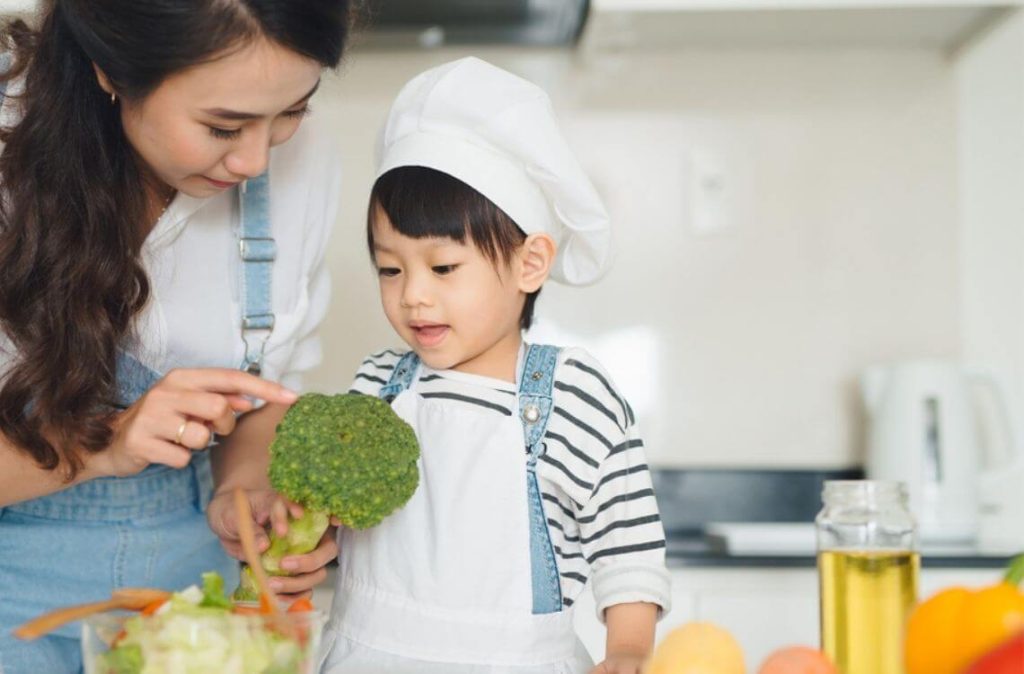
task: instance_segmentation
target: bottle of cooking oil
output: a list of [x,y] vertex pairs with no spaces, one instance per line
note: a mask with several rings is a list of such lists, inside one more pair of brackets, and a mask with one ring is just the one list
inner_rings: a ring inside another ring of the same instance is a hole
[[841,674],[904,674],[902,644],[906,621],[916,601],[920,560],[916,550],[916,528],[908,507],[906,488],[901,482],[860,481],[826,481],[823,493],[824,505],[816,520],[817,528],[822,650],[830,657]]

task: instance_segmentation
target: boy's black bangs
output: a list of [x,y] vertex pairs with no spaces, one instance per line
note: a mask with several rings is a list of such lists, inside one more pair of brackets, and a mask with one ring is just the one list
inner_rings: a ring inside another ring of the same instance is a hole
[[507,260],[525,236],[505,213],[480,193],[460,180],[440,171],[428,167],[408,166],[394,169],[385,173],[376,181],[371,195],[368,240],[371,256],[373,252],[372,226],[374,209],[378,207],[384,211],[393,227],[400,233],[411,238],[449,238],[464,244],[468,238],[491,261]]
[[465,193],[470,188],[454,178],[438,171],[423,167],[400,167],[387,172],[378,179],[374,187],[372,199],[385,213],[393,226],[399,233],[412,238],[426,238],[430,237],[451,238],[464,243],[467,235],[467,208],[472,202]]

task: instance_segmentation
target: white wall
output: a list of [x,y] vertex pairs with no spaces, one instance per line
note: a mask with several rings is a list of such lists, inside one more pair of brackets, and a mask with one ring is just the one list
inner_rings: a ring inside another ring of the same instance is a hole
[[[539,304],[541,332],[585,344],[601,357],[639,410],[653,462],[680,465],[846,466],[859,462],[860,412],[853,385],[858,369],[874,361],[913,356],[958,357],[961,343],[958,301],[955,92],[952,66],[930,51],[716,51],[629,55],[586,62],[562,52],[488,51],[475,53],[539,82],[552,93],[570,137],[605,197],[614,216],[619,247],[616,267],[602,283],[583,290],[546,286]],[[327,360],[309,379],[311,389],[343,391],[364,354],[395,341],[380,312],[365,249],[363,222],[376,132],[392,96],[411,75],[462,52],[361,53],[356,50],[341,75],[313,103],[315,114],[330,115],[345,149],[344,206],[328,257],[334,272],[335,301],[324,331]],[[721,167],[732,227],[710,236],[693,231],[688,194],[694,153]]]
[[1018,430],[1024,430],[1024,303],[1024,13],[1018,12],[966,51],[957,62],[956,71],[958,110],[958,163],[961,199],[962,317],[963,348],[967,363],[998,373],[1013,396]]

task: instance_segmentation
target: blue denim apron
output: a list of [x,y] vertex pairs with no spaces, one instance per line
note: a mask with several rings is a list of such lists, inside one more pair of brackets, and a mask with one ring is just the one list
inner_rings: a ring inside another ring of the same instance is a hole
[[[47,637],[30,642],[15,640],[10,631],[31,618],[60,606],[106,599],[114,588],[128,586],[178,590],[198,582],[203,571],[221,572],[229,588],[238,582],[238,563],[227,555],[207,523],[205,513],[213,488],[209,451],[195,452],[192,461],[184,470],[153,464],[132,477],[94,479],[53,494],[0,508],[0,674],[74,674],[82,671],[78,623],[66,625]],[[271,264],[276,254],[269,224],[268,179],[265,175],[249,180],[240,191],[241,227],[239,246],[241,254],[242,338],[247,350],[242,369],[259,374],[263,350],[273,324],[271,305]],[[128,354],[120,351],[117,364],[117,387],[121,405],[128,407],[153,386],[161,376]]]

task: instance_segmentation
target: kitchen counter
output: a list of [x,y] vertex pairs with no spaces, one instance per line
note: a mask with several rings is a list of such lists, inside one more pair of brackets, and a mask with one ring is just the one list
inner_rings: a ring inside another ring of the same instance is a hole
[[[652,477],[663,523],[668,534],[667,561],[670,568],[758,568],[799,569],[816,567],[814,519],[821,507],[821,492],[827,480],[856,480],[865,477],[862,469],[855,467],[846,469],[801,470],[745,469],[706,469],[654,468]],[[1012,555],[980,551],[966,544],[958,547],[922,547],[922,566],[926,569],[999,569],[1005,567]]]

